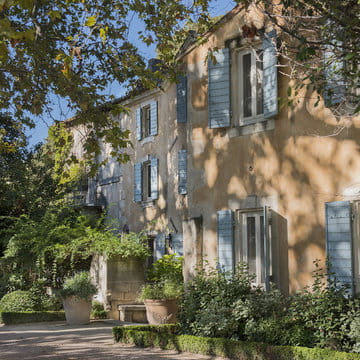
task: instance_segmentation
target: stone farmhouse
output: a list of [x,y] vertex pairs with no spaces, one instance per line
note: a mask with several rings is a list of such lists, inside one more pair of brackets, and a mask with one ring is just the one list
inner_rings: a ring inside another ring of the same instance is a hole
[[[324,261],[327,255],[331,258],[332,270],[340,281],[350,284],[351,291],[360,292],[360,218],[359,214],[360,186],[360,119],[355,117],[344,119],[344,131],[337,131],[342,123],[335,118],[331,107],[322,100],[316,107],[314,98],[304,93],[293,107],[279,107],[279,99],[286,96],[290,79],[279,70],[283,60],[277,56],[276,46],[279,33],[254,6],[246,10],[238,5],[204,35],[208,40],[200,46],[190,42],[183,47],[178,60],[184,65],[184,75],[177,84],[163,84],[163,89],[148,90],[121,103],[129,108],[129,114],[119,117],[119,126],[131,131],[133,149],[129,150],[131,161],[123,165],[110,160],[89,183],[86,205],[106,207],[109,220],[115,219],[125,231],[140,232],[150,221],[155,224],[148,236],[154,260],[166,253],[175,252],[184,256],[184,275],[186,280],[191,279],[197,266],[208,264],[231,271],[238,261],[246,261],[256,277],[256,283],[267,287],[273,282],[283,293],[291,293],[311,283],[314,260]],[[111,269],[104,264],[97,269],[108,276]],[[130,298],[112,299],[117,303],[134,301],[131,294]],[[214,49],[215,60],[208,56],[209,49]],[[104,143],[103,150],[104,156],[111,151]],[[257,28],[255,33],[244,31],[251,26]],[[109,290],[105,284],[102,288],[104,293]]]

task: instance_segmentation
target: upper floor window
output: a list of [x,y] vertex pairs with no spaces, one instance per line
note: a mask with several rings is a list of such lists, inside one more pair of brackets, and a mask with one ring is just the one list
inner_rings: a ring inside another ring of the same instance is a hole
[[278,114],[278,99],[276,33],[274,30],[264,34],[262,40],[257,43],[249,42],[241,44],[249,47],[240,47],[236,41],[229,43],[229,47],[225,47],[214,52],[215,62],[210,58],[208,64],[208,112],[209,128],[221,128],[239,125],[246,125],[272,118]]
[[239,87],[237,92],[239,97],[238,97],[240,108],[239,106],[240,123],[245,123],[263,117],[263,53],[262,49],[247,49],[238,52],[237,57],[238,65]]
[[141,108],[141,120],[142,138],[144,138],[150,136],[150,122],[151,118],[150,105],[148,105]]
[[134,202],[145,202],[154,200],[158,199],[159,194],[158,185],[158,159],[154,157],[149,155],[147,158],[140,162],[134,164]]
[[147,103],[136,109],[136,127],[137,141],[148,137],[157,135],[158,131],[158,112],[157,105],[158,107],[157,101],[151,101]]

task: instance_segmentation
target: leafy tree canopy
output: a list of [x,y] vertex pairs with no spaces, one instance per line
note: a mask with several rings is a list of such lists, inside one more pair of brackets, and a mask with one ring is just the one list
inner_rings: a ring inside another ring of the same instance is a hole
[[[92,156],[99,151],[96,139],[102,138],[111,143],[118,154],[120,149],[128,145],[128,132],[120,131],[109,113],[114,115],[126,110],[112,102],[113,98],[104,94],[108,85],[117,82],[130,88],[138,86],[139,81],[146,87],[154,86],[166,71],[168,77],[174,77],[175,52],[173,47],[181,43],[186,34],[181,25],[186,21],[195,21],[205,26],[208,20],[207,11],[207,1],[196,1],[189,6],[178,0],[156,1],[144,0],[54,0],[50,1],[28,0],[0,0],[0,82],[2,86],[0,93],[0,109],[12,114],[16,126],[33,123],[30,117],[43,115],[51,111],[53,95],[67,100],[69,107],[77,112],[76,124],[86,124],[86,135],[85,152]],[[166,66],[154,74],[147,68],[147,64],[140,51],[129,39],[129,32],[137,31],[138,38],[147,45],[158,44],[158,56]],[[144,24],[143,29],[134,29],[133,24],[134,18],[139,18]],[[119,155],[119,160],[124,161],[125,159]]]
[[[120,162],[128,160],[120,150],[129,145],[129,133],[119,129],[113,116],[125,110],[110,97],[103,94],[108,85],[115,82],[134,89],[141,83],[143,87],[148,88],[159,83],[159,78],[176,79],[176,53],[192,27],[184,24],[195,23],[200,33],[209,26],[208,10],[211,0],[199,0],[192,2],[176,0],[43,0],[0,0],[0,101],[0,111],[11,113],[16,128],[32,123],[31,116],[41,116],[50,111],[52,106],[51,96],[55,95],[67,100],[69,107],[78,113],[74,123],[85,126],[87,140],[83,148],[90,159],[99,152],[98,138],[110,142]],[[298,1],[280,0],[275,2],[271,0],[237,0],[233,2],[248,6],[256,4],[275,25],[294,42],[287,46],[283,44],[280,48],[281,54],[290,62],[291,70],[286,72],[296,80],[300,79],[315,87],[321,93],[330,92],[324,80],[324,71],[331,69],[338,81],[345,81],[352,87],[357,87],[359,76],[360,31],[359,0],[302,0]],[[156,44],[158,57],[163,62],[158,71],[149,71],[144,57],[128,35],[135,31],[142,42],[147,45]],[[358,94],[354,93],[354,105],[350,108],[353,113],[359,110]],[[145,26],[137,29],[132,25],[135,18],[140,19]],[[4,133],[0,133],[1,147],[7,147]],[[326,49],[331,54],[326,61],[321,60]],[[61,147],[63,142],[60,138],[57,145]]]

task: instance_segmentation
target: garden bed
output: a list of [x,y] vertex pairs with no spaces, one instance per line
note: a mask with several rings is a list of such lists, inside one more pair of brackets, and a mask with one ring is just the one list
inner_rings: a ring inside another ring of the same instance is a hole
[[159,347],[163,349],[182,351],[214,356],[219,356],[241,360],[324,360],[360,360],[360,354],[340,352],[328,349],[311,348],[292,346],[274,346],[263,343],[238,341],[220,338],[214,338],[200,337],[188,335],[177,335],[178,325],[166,325],[164,326],[123,326],[113,328],[113,334],[115,341],[131,344],[142,347]]
[[62,311],[30,311],[28,312],[0,312],[0,323],[4,323],[5,325],[25,323],[39,322],[56,321],[65,321],[65,313]]

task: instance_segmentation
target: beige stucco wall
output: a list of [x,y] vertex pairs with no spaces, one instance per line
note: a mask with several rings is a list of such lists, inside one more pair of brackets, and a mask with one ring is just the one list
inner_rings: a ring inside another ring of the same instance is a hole
[[[325,202],[347,199],[343,195],[346,188],[360,182],[359,129],[360,119],[344,119],[339,123],[328,109],[321,103],[314,108],[316,96],[310,92],[299,94],[298,102],[294,108],[285,107],[279,113],[269,127],[274,129],[258,132],[249,126],[248,135],[238,135],[238,127],[234,124],[232,128],[216,129],[208,129],[207,98],[207,68],[203,61],[209,49],[214,46],[222,48],[225,41],[240,35],[243,24],[254,24],[260,28],[263,24],[256,11],[250,12],[244,17],[241,12],[210,36],[208,42],[202,46],[191,50],[183,59],[187,65],[189,97],[188,110],[190,120],[188,124],[188,143],[190,155],[189,170],[189,218],[203,216],[203,257],[215,265],[217,254],[216,211],[226,209],[241,209],[247,201],[251,201],[251,197],[255,198],[256,206],[270,205],[273,211],[274,268],[272,273],[284,292],[292,292],[310,283],[314,259],[324,260],[325,252],[325,237],[324,222]],[[285,96],[289,78],[279,74],[279,95]],[[346,127],[336,135],[340,125]]]
[[[130,130],[133,149],[129,151],[131,162],[122,165],[124,198],[125,205],[123,215],[123,220],[129,227],[131,231],[142,231],[150,222],[154,222],[154,232],[173,233],[182,233],[182,218],[186,215],[187,203],[187,196],[178,194],[178,178],[177,174],[178,168],[177,164],[178,150],[186,149],[186,124],[178,124],[176,118],[176,85],[165,85],[164,91],[150,91],[132,100],[128,105],[130,113],[122,122],[123,127]],[[158,158],[159,188],[159,199],[147,204],[134,202],[134,164],[143,160],[149,155]],[[158,135],[140,140],[136,140],[136,108],[154,100],[158,100]]]

